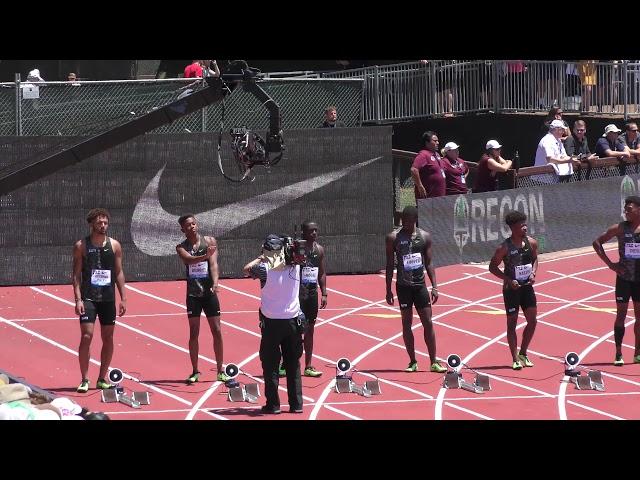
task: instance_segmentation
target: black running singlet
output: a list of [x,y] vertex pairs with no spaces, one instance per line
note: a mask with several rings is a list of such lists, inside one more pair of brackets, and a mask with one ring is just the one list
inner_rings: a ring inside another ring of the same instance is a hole
[[624,273],[620,277],[628,281],[640,281],[640,275],[639,268],[640,260],[640,233],[634,233],[630,223],[626,221],[620,223],[619,226],[623,231],[623,242],[618,239],[619,263],[624,267]]
[[402,229],[397,232],[396,237],[393,244],[397,262],[397,275],[396,277],[398,285],[409,286],[417,286],[425,283],[425,273],[422,253],[425,247],[425,243],[424,236],[426,232],[416,227],[414,234],[407,234]]
[[[524,246],[520,247],[514,245],[511,238],[507,238],[502,244],[507,248],[507,254],[504,258],[504,273],[512,279],[516,279],[521,284],[527,283],[531,274],[533,266],[533,258],[532,251],[527,235],[524,238]],[[504,285],[505,289],[509,283],[506,279]]]
[[115,279],[115,256],[110,238],[108,236],[104,246],[95,246],[91,244],[90,235],[84,238],[85,254],[83,258],[81,290],[82,299],[98,302],[115,301],[115,293],[114,289]]
[[312,295],[317,296],[317,290],[319,275],[320,257],[319,250],[315,242],[312,251],[307,253],[306,261],[301,267],[300,298],[302,301]]
[[[211,289],[213,282],[210,273],[209,263],[206,259],[195,264],[185,265],[186,269],[187,289],[187,296],[202,297],[212,294]],[[198,235],[197,248],[186,239],[180,244],[185,250],[193,256],[198,256],[205,255],[207,251],[208,245],[203,236]]]

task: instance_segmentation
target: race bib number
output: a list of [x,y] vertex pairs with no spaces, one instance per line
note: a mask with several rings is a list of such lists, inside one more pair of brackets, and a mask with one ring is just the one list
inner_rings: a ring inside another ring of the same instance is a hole
[[318,267],[302,267],[302,278],[301,280],[303,284],[313,284],[317,283],[318,277]]
[[530,264],[526,264],[524,265],[520,265],[515,267],[515,270],[516,280],[521,281],[527,281],[531,275],[532,271],[532,265]]
[[208,278],[208,262],[204,261],[189,265],[189,278]]
[[640,243],[628,242],[630,243],[625,243],[625,258],[630,259],[640,259]]
[[111,284],[111,270],[92,269],[91,278],[91,285],[95,287],[100,287],[107,286]]
[[422,268],[423,264],[422,263],[422,257],[420,253],[414,253],[408,254],[403,256],[403,264],[405,270],[414,270]]

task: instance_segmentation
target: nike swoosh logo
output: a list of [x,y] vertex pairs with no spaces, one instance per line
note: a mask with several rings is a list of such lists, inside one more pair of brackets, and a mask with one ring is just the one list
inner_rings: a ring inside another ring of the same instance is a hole
[[[351,166],[289,185],[273,191],[211,210],[195,214],[201,231],[219,238],[232,230],[252,221],[307,194],[339,179],[354,171],[383,158],[380,156]],[[178,216],[165,211],[160,203],[158,191],[160,179],[165,168],[165,164],[148,185],[135,207],[131,222],[131,235],[134,243],[140,251],[151,256],[166,256],[175,254],[175,246],[183,240],[183,236],[178,227]]]

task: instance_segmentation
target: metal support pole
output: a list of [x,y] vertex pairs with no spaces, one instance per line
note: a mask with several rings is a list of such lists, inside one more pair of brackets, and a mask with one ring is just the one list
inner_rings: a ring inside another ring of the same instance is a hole
[[375,113],[374,111],[376,122],[379,124],[381,120],[380,103],[379,75],[379,68],[376,64],[374,67],[374,87],[375,109]]
[[22,129],[21,106],[21,78],[20,73],[15,73],[15,127],[15,131],[17,136],[22,136]]
[[628,119],[628,84],[629,86],[628,79],[628,61],[623,59],[622,72],[622,77],[623,99],[623,114],[624,122],[626,123]]

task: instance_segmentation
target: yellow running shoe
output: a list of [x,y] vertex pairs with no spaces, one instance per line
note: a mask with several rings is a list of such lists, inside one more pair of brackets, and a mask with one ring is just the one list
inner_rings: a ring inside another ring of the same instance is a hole
[[439,373],[443,373],[447,371],[447,369],[439,364],[438,362],[435,362],[431,364],[430,369],[431,372]]
[[534,366],[533,362],[532,362],[528,359],[527,355],[519,354],[517,355],[518,359],[523,366],[526,367],[532,367]]

